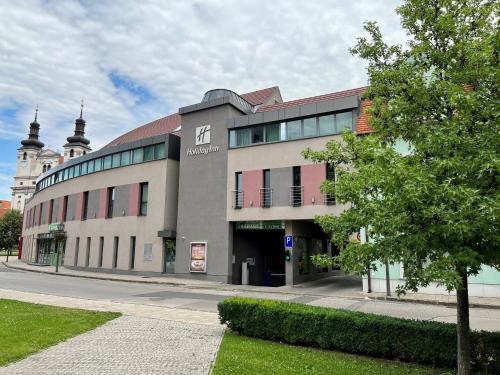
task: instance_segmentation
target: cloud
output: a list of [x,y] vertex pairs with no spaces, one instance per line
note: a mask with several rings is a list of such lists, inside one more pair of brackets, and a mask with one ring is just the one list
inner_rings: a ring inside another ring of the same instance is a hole
[[82,96],[85,101],[84,117],[87,122],[87,135],[95,150],[129,129],[176,111],[180,107],[198,102],[206,90],[223,87],[242,93],[278,84],[285,100],[350,88],[366,84],[365,64],[347,52],[361,33],[364,20],[378,20],[391,41],[400,41],[405,38],[393,9],[399,4],[399,0],[385,0],[383,6],[373,1],[255,1],[137,1],[133,0],[84,2],[68,1],[12,1],[3,3],[0,18],[0,108],[8,108],[11,112],[0,114],[0,138],[17,139],[24,137],[33,118],[34,105],[40,105],[41,140],[56,147],[63,144],[67,136],[71,135]]

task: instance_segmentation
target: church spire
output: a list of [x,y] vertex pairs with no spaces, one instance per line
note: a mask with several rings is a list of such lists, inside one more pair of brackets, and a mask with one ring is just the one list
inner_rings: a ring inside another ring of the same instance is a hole
[[88,139],[84,137],[85,131],[85,121],[83,118],[83,99],[82,97],[81,104],[80,117],[75,120],[75,126],[74,135],[67,138],[68,143],[64,147],[71,146],[82,146],[87,147],[91,143]]
[[40,141],[39,140],[39,134],[40,124],[37,122],[38,106],[37,104],[35,111],[35,116],[34,121],[30,123],[30,130],[27,139],[21,141],[22,146],[28,148],[33,148],[40,149],[44,147],[44,143]]

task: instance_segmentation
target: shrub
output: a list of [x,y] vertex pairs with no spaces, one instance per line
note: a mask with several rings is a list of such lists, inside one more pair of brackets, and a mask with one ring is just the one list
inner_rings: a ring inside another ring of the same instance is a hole
[[[456,324],[411,320],[344,310],[327,308],[277,301],[235,297],[224,300],[218,304],[220,321],[234,331],[248,336],[300,345],[318,347],[388,359],[452,368],[456,366]],[[474,331],[472,335],[473,345],[473,364],[478,369],[488,368],[488,374],[500,370],[500,332]]]

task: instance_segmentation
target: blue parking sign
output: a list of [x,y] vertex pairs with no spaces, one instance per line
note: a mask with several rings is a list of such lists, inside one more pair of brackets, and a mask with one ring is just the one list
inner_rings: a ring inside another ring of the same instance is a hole
[[289,235],[286,235],[284,238],[284,244],[285,248],[293,248],[293,236]]

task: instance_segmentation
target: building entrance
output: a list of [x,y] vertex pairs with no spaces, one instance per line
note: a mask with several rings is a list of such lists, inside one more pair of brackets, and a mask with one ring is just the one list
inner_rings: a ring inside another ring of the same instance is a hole
[[[233,240],[233,284],[240,284],[245,282],[242,267],[247,267],[248,273],[248,285],[280,286],[285,285],[285,254],[283,245],[283,241],[285,232],[284,229],[252,229],[248,229],[241,227],[234,229]],[[245,262],[247,266],[242,265]]]

